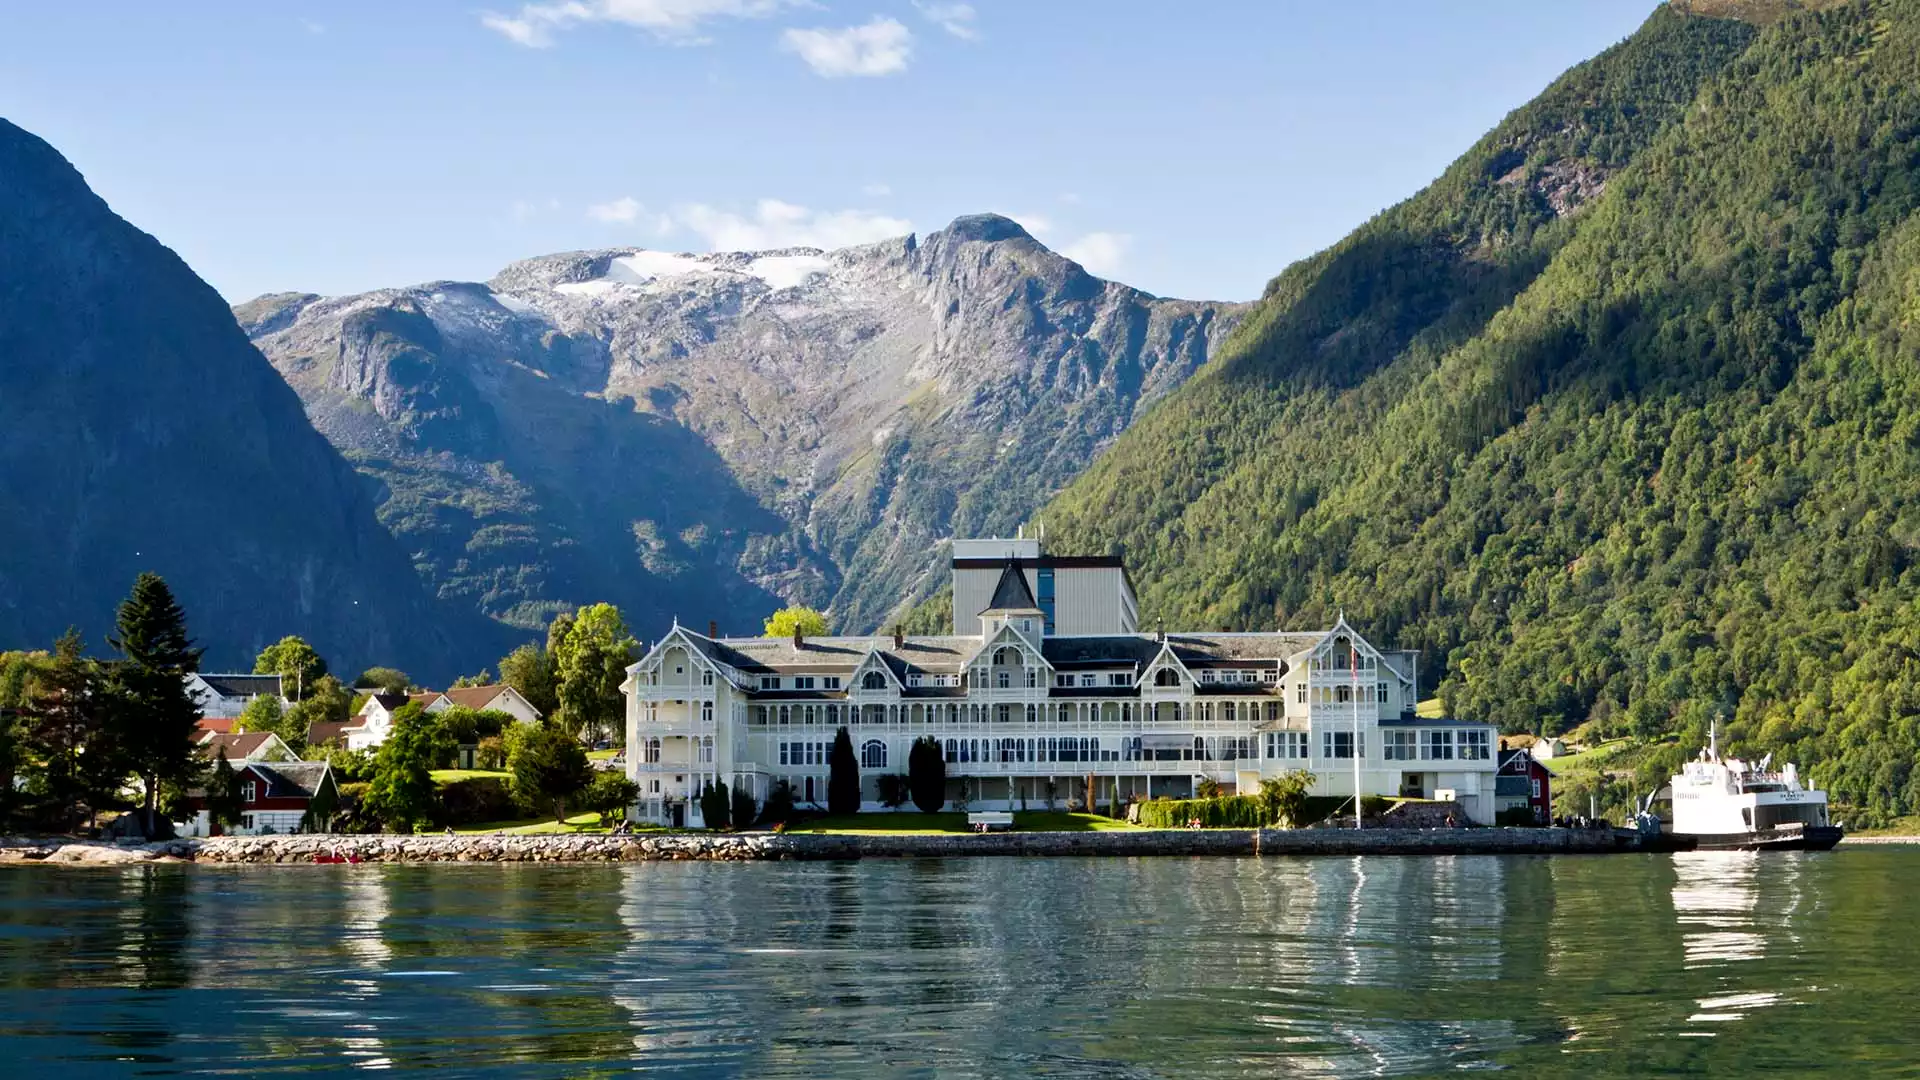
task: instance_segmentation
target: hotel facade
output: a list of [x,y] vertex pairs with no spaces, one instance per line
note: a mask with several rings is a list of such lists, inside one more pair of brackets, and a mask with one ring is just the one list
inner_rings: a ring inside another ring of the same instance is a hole
[[775,781],[786,780],[798,805],[825,804],[829,750],[838,727],[848,727],[860,768],[864,810],[880,810],[876,777],[906,771],[909,746],[922,736],[939,740],[946,762],[949,808],[1032,809],[1083,803],[1090,785],[1096,801],[1191,796],[1205,779],[1244,793],[1256,790],[1262,779],[1301,769],[1314,774],[1314,795],[1352,795],[1373,795],[1452,799],[1474,823],[1493,823],[1497,741],[1492,725],[1415,717],[1417,654],[1377,648],[1341,619],[1330,629],[1308,632],[1186,633],[1140,632],[1133,590],[1120,558],[1049,556],[1038,539],[955,540],[952,560],[953,624],[951,634],[728,639],[676,626],[626,673],[627,774],[641,786],[641,819],[699,826],[698,795],[705,784],[722,782],[763,802]]

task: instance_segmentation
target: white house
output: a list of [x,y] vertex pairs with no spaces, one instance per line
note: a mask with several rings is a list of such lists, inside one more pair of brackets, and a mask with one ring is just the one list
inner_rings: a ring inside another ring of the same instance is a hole
[[[982,810],[1083,801],[1091,777],[1095,800],[1191,795],[1204,779],[1243,792],[1284,771],[1309,770],[1316,795],[1364,794],[1454,799],[1473,822],[1493,821],[1495,731],[1491,725],[1415,717],[1417,654],[1380,649],[1344,621],[1310,632],[1140,633],[1134,627],[1133,591],[1118,558],[1048,557],[1037,540],[955,542],[955,633],[943,636],[713,638],[677,625],[627,671],[627,772],[642,788],[641,818],[698,825],[697,795],[704,784],[723,780],[763,801],[775,779],[786,779],[800,805],[825,803],[829,748],[838,727],[848,726],[860,761],[864,809],[878,809],[876,776],[906,772],[908,747],[923,735],[939,740],[947,765],[949,803]],[[979,560],[998,557],[993,589],[978,587]]]
[[284,696],[281,675],[197,673],[185,677],[189,692],[196,702],[202,718],[238,718],[255,698],[268,695],[280,698],[284,708],[294,704]]
[[356,713],[338,733],[348,750],[357,751],[374,750],[383,743],[392,730],[394,714],[409,703],[416,703],[424,708],[432,705],[440,695],[433,693],[413,694],[377,692],[371,694]]

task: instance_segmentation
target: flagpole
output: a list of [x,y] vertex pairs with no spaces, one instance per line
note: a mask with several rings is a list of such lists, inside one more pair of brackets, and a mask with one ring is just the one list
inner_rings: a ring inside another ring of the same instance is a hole
[[1360,727],[1358,664],[1357,645],[1349,627],[1350,661],[1350,680],[1353,716],[1353,743],[1352,747],[1353,761],[1355,824],[1356,829],[1362,828],[1363,817],[1361,799],[1361,764],[1362,742]]

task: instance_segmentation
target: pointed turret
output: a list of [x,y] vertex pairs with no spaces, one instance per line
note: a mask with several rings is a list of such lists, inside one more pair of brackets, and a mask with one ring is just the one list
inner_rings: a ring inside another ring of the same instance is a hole
[[1044,614],[1038,605],[1022,571],[1019,560],[1008,559],[987,607],[981,611],[979,615]]

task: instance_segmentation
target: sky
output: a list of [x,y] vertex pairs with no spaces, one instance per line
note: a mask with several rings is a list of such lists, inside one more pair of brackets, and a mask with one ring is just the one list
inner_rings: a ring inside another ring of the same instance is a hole
[[1655,0],[972,0],[405,0],[208,0],[0,5],[0,115],[53,143],[121,215],[165,241],[232,302],[279,290],[340,294],[441,279],[485,280],[516,258],[604,246],[696,251],[851,244],[939,228],[963,213],[1002,212],[1094,272],[1168,297],[1250,300],[1274,274],[1421,188],[1490,127],[1569,67],[1625,37],[1650,14]]

